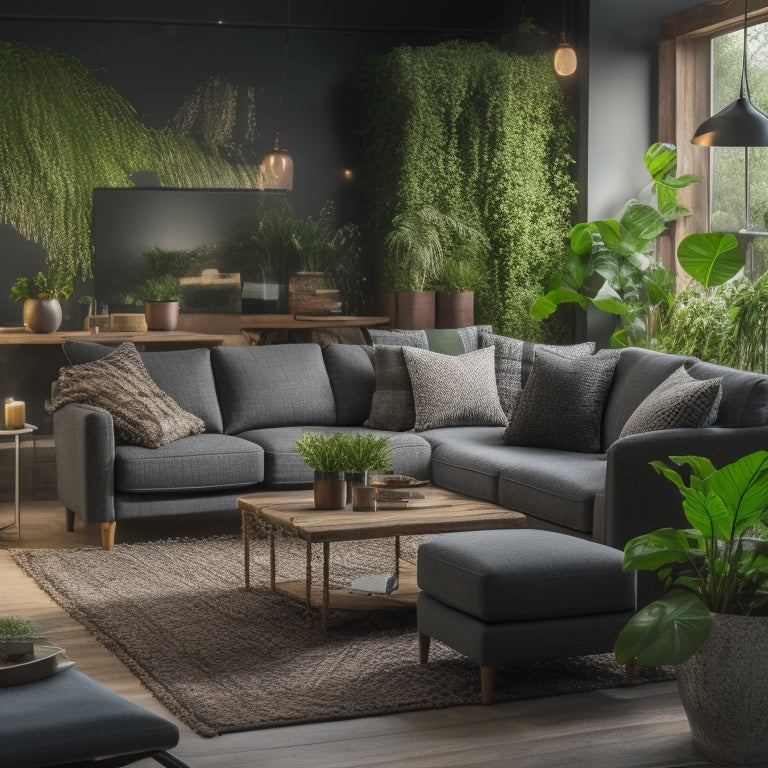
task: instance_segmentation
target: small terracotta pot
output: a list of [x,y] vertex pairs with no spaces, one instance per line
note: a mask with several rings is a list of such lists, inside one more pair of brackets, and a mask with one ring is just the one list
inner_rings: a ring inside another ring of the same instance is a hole
[[144,310],[145,318],[148,330],[159,331],[170,331],[175,330],[178,321],[179,309],[179,301],[144,301]]

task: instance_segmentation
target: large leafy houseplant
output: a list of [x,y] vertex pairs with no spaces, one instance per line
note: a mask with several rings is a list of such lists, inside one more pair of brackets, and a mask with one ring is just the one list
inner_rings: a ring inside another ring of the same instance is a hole
[[759,616],[768,616],[768,543],[762,535],[768,522],[768,451],[761,450],[747,455],[716,470],[708,458],[697,456],[672,456],[671,461],[690,468],[690,481],[687,485],[680,473],[661,461],[650,462],[655,471],[675,484],[683,497],[682,508],[691,529],[663,528],[633,539],[625,546],[624,569],[656,571],[668,590],[662,598],[642,608],[628,623],[617,639],[615,651],[618,660],[624,662],[636,657],[641,664],[677,664],[683,662],[704,643],[711,629],[713,613]]
[[615,651],[617,661],[676,665],[678,688],[696,747],[713,762],[731,765],[764,765],[768,747],[765,717],[768,673],[764,658],[768,652],[768,542],[765,537],[768,520],[768,452],[760,449],[716,470],[709,459],[699,456],[672,456],[671,460],[690,469],[690,481],[687,485],[680,473],[662,462],[650,462],[655,470],[675,484],[683,498],[683,511],[692,528],[686,530],[666,528],[630,540],[625,547],[624,568],[657,571],[667,590],[662,598],[645,606],[629,621],[616,640]]

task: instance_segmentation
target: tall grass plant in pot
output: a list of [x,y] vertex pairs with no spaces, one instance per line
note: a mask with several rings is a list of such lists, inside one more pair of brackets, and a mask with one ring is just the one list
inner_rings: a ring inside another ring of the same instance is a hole
[[682,508],[691,528],[685,529],[663,528],[630,540],[625,547],[624,568],[657,572],[666,589],[664,597],[640,609],[618,636],[615,647],[617,661],[625,663],[635,658],[643,665],[676,664],[680,696],[689,721],[695,745],[709,760],[727,765],[764,765],[768,754],[768,663],[768,543],[766,536],[768,497],[768,451],[760,450],[717,469],[708,458],[699,456],[671,456],[671,461],[686,468],[687,484],[682,473],[660,461],[651,462],[652,467],[676,486],[682,497]]
[[344,509],[346,505],[347,490],[344,472],[344,465],[346,454],[346,445],[345,436],[340,433],[336,433],[329,436],[315,432],[305,432],[297,441],[296,446],[297,452],[314,471],[314,507],[319,510],[333,510]]

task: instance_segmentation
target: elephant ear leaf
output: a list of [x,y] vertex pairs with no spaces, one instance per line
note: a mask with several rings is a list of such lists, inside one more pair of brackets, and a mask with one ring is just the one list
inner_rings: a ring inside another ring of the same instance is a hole
[[695,233],[687,236],[680,242],[677,255],[682,268],[705,288],[721,285],[736,275],[744,267],[745,257],[734,235],[729,233]]

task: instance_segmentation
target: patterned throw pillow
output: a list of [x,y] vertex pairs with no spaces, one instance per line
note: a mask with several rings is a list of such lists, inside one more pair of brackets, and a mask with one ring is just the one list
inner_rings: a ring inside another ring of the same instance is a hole
[[604,406],[612,383],[614,370],[619,358],[619,350],[602,350],[588,357],[568,358],[548,350],[538,350],[526,384],[519,399],[519,403],[504,434],[504,442],[508,444],[586,453],[601,453],[601,429]]
[[372,345],[405,346],[412,346],[424,349],[428,348],[427,336],[425,330],[397,330],[366,328],[365,332],[368,336]]
[[504,426],[506,420],[499,401],[495,378],[494,352],[492,348],[481,349],[458,356],[449,355],[403,346],[402,351],[411,381],[416,418],[414,428],[418,431],[442,427],[473,425]]
[[365,425],[372,428],[393,431],[404,431],[413,429],[415,420],[414,402],[411,383],[403,356],[403,346],[374,345],[375,387],[369,417]]
[[117,438],[123,442],[155,449],[184,436],[203,433],[206,427],[201,419],[184,410],[151,379],[134,345],[128,341],[101,359],[61,369],[56,385],[56,392],[51,401],[46,403],[46,409],[50,414],[67,403],[81,403],[102,407],[111,413]]
[[487,332],[480,332],[481,347],[495,347],[496,376],[500,402],[508,420],[512,418],[520,398],[521,393],[527,382],[536,354],[540,350],[555,352],[564,357],[575,358],[593,355],[595,348],[594,342],[588,342],[572,345],[547,345],[528,342]]
[[630,435],[671,428],[696,428],[712,424],[716,420],[722,393],[722,377],[703,380],[697,380],[690,376],[683,364],[643,400],[627,421],[620,434],[620,438]]

